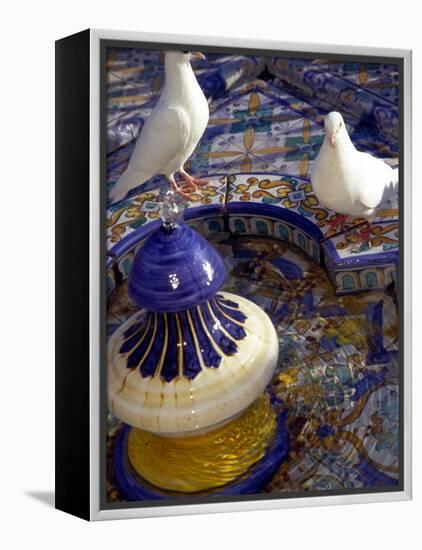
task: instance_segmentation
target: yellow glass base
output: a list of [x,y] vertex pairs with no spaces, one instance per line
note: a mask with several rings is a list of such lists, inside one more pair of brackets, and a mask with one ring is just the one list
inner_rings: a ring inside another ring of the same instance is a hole
[[130,462],[140,476],[150,483],[164,490],[189,493],[212,489],[232,482],[263,457],[276,430],[276,415],[266,394],[258,398],[243,414],[230,422],[212,431],[200,435],[188,437],[164,437],[136,428],[131,428],[128,439],[128,454]]

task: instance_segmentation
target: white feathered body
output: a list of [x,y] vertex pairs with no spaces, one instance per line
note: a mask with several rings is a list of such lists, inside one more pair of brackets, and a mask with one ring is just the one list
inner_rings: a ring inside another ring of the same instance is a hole
[[321,205],[340,214],[356,217],[370,218],[374,216],[379,205],[394,196],[397,191],[398,181],[398,168],[394,169],[381,160],[366,153],[357,151],[344,129],[345,136],[340,136],[335,148],[331,146],[326,138],[314,163],[311,176],[312,187]]
[[165,84],[161,95],[149,118],[145,122],[129,161],[128,167],[116,183],[110,194],[111,200],[119,200],[124,197],[129,190],[143,183],[155,175],[160,174],[170,177],[177,171],[183,168],[184,164],[194,151],[206,128],[209,120],[209,110],[208,103],[189,63],[173,64],[166,57],[165,74]]

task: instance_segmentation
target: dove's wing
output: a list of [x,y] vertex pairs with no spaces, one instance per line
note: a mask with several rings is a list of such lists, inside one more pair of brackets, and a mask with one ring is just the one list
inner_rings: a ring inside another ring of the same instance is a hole
[[148,180],[155,175],[165,173],[166,168],[175,156],[185,149],[190,133],[190,120],[186,113],[183,109],[157,104],[144,126],[131,155],[128,166],[109,193],[111,201],[121,201],[129,191]]
[[129,165],[129,169],[146,173],[150,173],[151,177],[156,174],[160,174],[172,160],[177,155],[185,148],[189,137],[191,124],[189,118],[184,110],[179,108],[167,106],[158,106],[158,105],[145,124],[142,130],[130,159]]
[[367,153],[360,153],[359,180],[359,199],[362,204],[368,208],[376,208],[382,201],[385,190],[392,180],[393,176],[393,169],[381,160],[374,157]]

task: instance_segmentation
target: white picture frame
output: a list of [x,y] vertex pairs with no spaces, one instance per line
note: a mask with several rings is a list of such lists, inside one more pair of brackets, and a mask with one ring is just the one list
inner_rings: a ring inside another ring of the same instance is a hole
[[[254,510],[408,500],[412,498],[412,365],[411,346],[412,342],[411,249],[411,202],[412,176],[411,172],[412,58],[411,50],[357,47],[227,38],[130,32],[96,29],[83,32],[89,33],[89,50],[88,54],[89,72],[89,235],[85,235],[89,242],[89,356],[85,359],[89,370],[89,417],[85,420],[89,425],[89,447],[86,454],[89,458],[89,503],[80,504],[83,511],[73,509],[58,498],[58,507],[91,520],[104,520]],[[250,50],[267,50],[284,52],[349,55],[372,57],[392,57],[402,60],[403,71],[401,84],[402,125],[403,129],[400,153],[400,177],[404,198],[400,214],[402,235],[400,254],[404,278],[402,284],[402,305],[401,344],[403,348],[402,428],[403,444],[402,460],[403,474],[402,490],[398,491],[338,495],[291,497],[284,494],[278,498],[251,500],[163,505],[142,507],[130,502],[121,507],[104,507],[101,501],[101,486],[103,482],[104,469],[101,464],[101,452],[105,452],[101,434],[101,405],[100,375],[103,364],[101,350],[104,333],[101,327],[103,322],[102,295],[103,289],[99,283],[102,275],[102,266],[99,259],[103,250],[102,239],[103,215],[100,202],[102,181],[101,164],[101,95],[102,91],[101,54],[101,43],[114,41],[130,44],[147,43],[161,46],[167,43],[220,48],[246,48]],[[59,383],[58,390],[60,400],[64,389]],[[64,460],[60,451],[58,461]],[[70,414],[71,409],[62,414]]]

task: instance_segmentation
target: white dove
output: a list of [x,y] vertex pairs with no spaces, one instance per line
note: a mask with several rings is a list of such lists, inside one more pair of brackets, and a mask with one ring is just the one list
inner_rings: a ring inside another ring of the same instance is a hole
[[128,167],[108,194],[113,203],[123,199],[129,190],[145,182],[157,174],[164,174],[175,192],[187,198],[188,196],[179,187],[173,175],[178,172],[191,187],[204,182],[192,177],[183,169],[183,165],[195,149],[207,126],[209,119],[209,110],[208,103],[198,83],[190,63],[193,58],[206,59],[202,52],[168,51],[165,55],[165,83],[159,100],[146,121],[130,158]]
[[325,116],[325,138],[318,155],[314,162],[311,175],[311,183],[316,196],[322,205],[338,214],[330,224],[334,229],[341,228],[348,216],[364,218],[367,226],[357,234],[360,246],[364,242],[369,243],[371,225],[376,215],[378,207],[385,201],[394,197],[398,189],[398,168],[394,169],[383,161],[367,153],[358,151],[354,146],[348,134],[342,115],[337,112],[331,112]]

